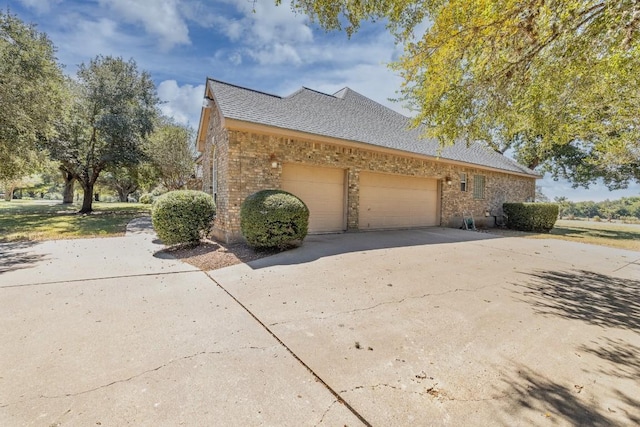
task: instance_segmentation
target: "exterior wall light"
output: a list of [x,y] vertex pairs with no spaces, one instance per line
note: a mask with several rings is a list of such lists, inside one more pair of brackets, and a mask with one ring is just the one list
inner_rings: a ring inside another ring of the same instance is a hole
[[448,175],[445,179],[446,184],[448,185],[452,185],[452,181],[451,177],[448,177]]
[[272,161],[271,163],[271,167],[275,169],[276,168],[278,167],[278,162],[276,161]]

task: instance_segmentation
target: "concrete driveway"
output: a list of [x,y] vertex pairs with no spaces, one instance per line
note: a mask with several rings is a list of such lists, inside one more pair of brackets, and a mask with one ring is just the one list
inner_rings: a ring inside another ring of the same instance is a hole
[[560,241],[506,238],[452,229],[415,230],[311,237],[297,250],[243,265],[211,272],[210,276],[243,304],[371,425],[505,425],[603,425],[640,425],[640,253]]
[[357,425],[360,421],[343,405],[336,404],[336,398],[272,336],[229,296],[202,272],[177,260],[153,257],[153,253],[162,248],[143,223],[137,230],[133,227],[127,237],[52,241],[35,244],[0,244],[0,426],[131,426],[324,425]]
[[312,236],[297,250],[205,274],[175,260],[151,256],[160,247],[143,225],[126,237],[48,242],[32,245],[0,245],[0,425],[386,425],[631,425],[640,423],[640,253],[558,241],[499,238],[486,234],[447,229]]

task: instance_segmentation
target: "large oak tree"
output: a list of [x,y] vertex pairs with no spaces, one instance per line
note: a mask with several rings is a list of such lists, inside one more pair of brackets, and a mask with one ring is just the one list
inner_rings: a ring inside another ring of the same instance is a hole
[[152,130],[157,111],[158,100],[154,84],[148,73],[139,71],[134,60],[125,61],[121,58],[98,56],[87,64],[80,65],[77,75],[77,80],[69,80],[68,85],[73,95],[66,111],[65,118],[59,123],[57,136],[48,140],[46,145],[53,159],[60,161],[62,171],[74,177],[81,186],[84,193],[81,213],[92,212],[93,190],[97,179],[105,169],[136,165],[144,158],[143,143]]
[[55,57],[55,48],[45,33],[41,33],[32,25],[26,24],[13,14],[0,10],[0,181],[5,183],[5,196],[10,199],[14,184],[23,177],[35,172],[43,157],[36,147],[38,139],[50,137],[55,133],[54,124],[59,115],[64,97],[63,75]]
[[393,66],[405,80],[399,97],[415,110],[415,124],[426,124],[427,135],[439,138],[444,145],[458,139],[483,141],[498,152],[514,149],[517,158],[525,164],[569,179],[576,185],[588,185],[601,177],[610,188],[625,187],[629,181],[640,181],[640,2],[626,0],[292,0],[293,7],[306,13],[328,29],[345,29],[350,34],[358,29],[362,21],[384,19],[405,52]]

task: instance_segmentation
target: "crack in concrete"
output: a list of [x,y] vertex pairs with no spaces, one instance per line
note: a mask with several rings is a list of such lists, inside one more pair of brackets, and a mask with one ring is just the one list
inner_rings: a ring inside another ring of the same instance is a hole
[[439,384],[437,382],[432,386],[423,390],[425,391],[414,391],[384,383],[379,384],[371,385],[369,386],[361,385],[348,389],[341,390],[340,393],[348,393],[363,389],[369,389],[374,390],[378,388],[389,388],[403,392],[418,395],[425,398],[426,394],[435,399],[448,401],[469,402],[476,402],[498,400],[503,399],[510,396],[510,394],[502,394],[486,398],[474,399],[464,399],[453,397],[435,387]]
[[45,282],[31,283],[12,285],[4,285],[0,286],[0,289],[6,289],[26,287],[39,286],[58,284],[98,281],[114,279],[121,279],[142,277],[159,276],[193,273],[200,273],[201,271],[197,269],[192,270],[188,270],[168,272],[144,273],[125,275],[121,275],[101,277],[93,277],[77,279],[64,280]]
[[630,266],[631,265],[640,265],[640,258],[637,259],[627,263],[620,267],[612,271],[612,272],[616,272]]
[[20,401],[7,403],[0,406],[2,408],[23,403],[37,399],[58,399],[70,397],[75,397],[93,392],[110,387],[114,385],[127,382],[153,372],[156,372],[177,362],[194,358],[205,355],[216,355],[225,354],[242,350],[265,350],[269,348],[275,348],[276,346],[263,347],[251,346],[219,351],[203,351],[193,354],[169,360],[169,361],[152,369],[149,369],[129,377],[125,379],[115,380],[109,383],[105,384],[83,391],[72,393],[68,393],[57,395],[41,395]]
[[[530,257],[539,257],[545,259],[550,260],[566,265],[573,267],[577,266],[576,260],[566,261],[561,260],[552,257],[544,256],[540,253],[535,253],[533,254],[516,250],[497,247],[490,245],[486,244],[482,244],[482,242],[486,242],[486,240],[480,240],[476,241],[468,242],[468,243],[480,246],[485,248],[492,249],[504,252]],[[625,268],[631,265],[640,263],[640,258],[628,263],[610,272],[616,272]]]
[[374,390],[378,388],[390,388],[396,390],[422,395],[422,393],[405,389],[385,383],[381,383],[377,384],[368,386],[362,385],[357,386],[350,389],[345,389],[340,391],[340,393],[348,393],[363,389],[369,389]]
[[323,320],[330,318],[353,313],[372,310],[384,305],[399,304],[411,299],[420,299],[428,297],[435,297],[457,292],[475,292],[487,288],[495,286],[496,285],[489,285],[472,289],[458,288],[438,293],[429,293],[417,296],[409,296],[398,300],[384,301],[368,307],[358,308],[351,310],[339,312],[323,316],[313,316],[299,319],[282,321],[269,324],[269,326],[275,326],[290,323],[295,321],[312,319]]
[[70,408],[61,415],[52,423],[51,422],[50,427],[58,427],[62,425],[61,421],[63,417],[64,417],[68,414],[71,413],[71,408]]
[[318,423],[315,424],[315,426],[319,426],[323,423],[326,416],[331,409],[335,404],[339,402],[337,399],[334,399],[330,405],[327,408],[322,415],[321,418]]

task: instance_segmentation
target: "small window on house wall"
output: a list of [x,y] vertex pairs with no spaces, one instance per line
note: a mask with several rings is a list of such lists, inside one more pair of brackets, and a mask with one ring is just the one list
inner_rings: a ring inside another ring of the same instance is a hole
[[460,189],[462,192],[466,192],[467,190],[467,174],[465,173],[460,173]]
[[485,177],[481,175],[476,175],[474,176],[473,191],[474,195],[474,199],[484,199],[485,197]]

